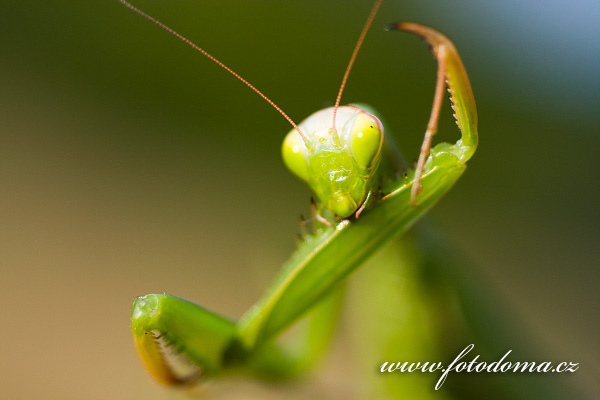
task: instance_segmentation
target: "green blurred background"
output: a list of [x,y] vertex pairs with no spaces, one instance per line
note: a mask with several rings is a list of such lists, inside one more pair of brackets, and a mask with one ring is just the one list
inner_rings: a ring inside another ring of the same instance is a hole
[[[171,395],[152,383],[136,358],[128,328],[129,308],[135,296],[153,292],[174,294],[237,318],[255,301],[294,247],[298,215],[307,211],[309,192],[284,169],[279,154],[281,140],[290,128],[286,121],[243,85],[186,46],[124,8],[118,1],[0,1],[0,267],[3,337],[0,341],[0,383],[3,398],[96,399],[164,398]],[[570,378],[591,398],[598,396],[599,265],[599,164],[597,154],[600,143],[600,4],[595,1],[388,1],[382,7],[351,75],[342,103],[365,102],[379,109],[407,159],[416,159],[432,101],[436,64],[423,43],[409,34],[383,32],[382,25],[402,19],[430,25],[448,34],[456,42],[470,76],[479,110],[481,145],[463,179],[431,213],[444,232],[482,269],[524,328],[536,335],[547,360],[581,362],[581,369]],[[346,64],[372,2],[368,1],[174,1],[138,0],[134,3],[199,44],[256,85],[298,122],[316,110],[332,104]],[[313,379],[333,399],[350,377],[333,362]],[[459,136],[446,102],[438,140],[454,140]],[[260,389],[244,387],[245,398],[262,398]],[[298,385],[297,398],[306,398],[311,389]]]

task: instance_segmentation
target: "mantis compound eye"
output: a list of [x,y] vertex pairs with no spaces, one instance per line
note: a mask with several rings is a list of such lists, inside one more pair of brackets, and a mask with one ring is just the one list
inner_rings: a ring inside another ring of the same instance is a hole
[[365,112],[361,112],[357,117],[350,133],[349,143],[353,153],[355,160],[360,167],[366,169],[376,166],[380,156],[383,143],[384,142],[383,127],[380,121],[375,117]]
[[282,147],[282,157],[284,162],[288,169],[305,182],[309,180],[309,169],[305,154],[308,150],[298,132],[294,129],[289,132],[284,141]]

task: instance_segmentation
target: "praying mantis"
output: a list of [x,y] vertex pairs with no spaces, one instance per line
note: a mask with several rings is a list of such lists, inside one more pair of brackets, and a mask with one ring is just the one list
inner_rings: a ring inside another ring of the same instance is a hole
[[[290,122],[292,128],[283,141],[282,152],[285,165],[309,186],[317,200],[313,212],[314,232],[304,236],[304,240],[268,291],[238,322],[173,296],[154,294],[138,297],[133,305],[131,327],[137,352],[149,373],[159,382],[170,385],[185,384],[237,371],[269,378],[286,377],[294,374],[310,363],[305,355],[325,346],[335,326],[335,318],[331,318],[339,307],[339,288],[342,282],[378,249],[391,239],[407,229],[440,199],[461,176],[478,143],[477,115],[473,93],[463,64],[454,45],[447,37],[431,28],[414,23],[399,23],[388,25],[387,30],[412,32],[428,42],[438,65],[433,105],[416,166],[400,174],[392,144],[386,138],[383,125],[373,112],[358,106],[340,106],[342,94],[358,52],[383,0],[376,1],[361,32],[342,81],[334,106],[317,112],[298,125],[269,98],[216,58],[173,30],[124,0],[119,0],[122,4],[189,45],[241,81],[265,100]],[[447,85],[461,137],[455,144],[441,143],[431,147]],[[306,314],[317,324],[310,324],[305,336],[306,354],[294,355],[273,339]]]

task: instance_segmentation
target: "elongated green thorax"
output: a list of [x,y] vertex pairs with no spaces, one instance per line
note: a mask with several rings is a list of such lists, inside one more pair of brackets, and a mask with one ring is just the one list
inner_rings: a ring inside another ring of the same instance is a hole
[[282,151],[284,161],[290,170],[309,185],[319,201],[320,205],[342,218],[347,218],[359,209],[373,188],[374,176],[380,161],[384,137],[382,124],[375,116],[359,108],[352,106],[339,107],[337,112],[336,127],[337,136],[332,132],[333,108],[328,108],[315,113],[302,122],[299,126],[313,145],[314,150],[309,150],[295,129],[286,136],[283,144]]

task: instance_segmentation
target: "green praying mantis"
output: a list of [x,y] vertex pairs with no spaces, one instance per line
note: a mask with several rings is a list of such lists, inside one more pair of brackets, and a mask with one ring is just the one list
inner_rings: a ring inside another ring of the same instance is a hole
[[[287,119],[293,127],[283,141],[282,154],[286,166],[309,186],[317,200],[313,214],[314,225],[320,227],[307,235],[267,292],[238,322],[173,296],[154,294],[138,297],[133,306],[131,327],[137,352],[149,373],[159,382],[166,384],[184,384],[237,371],[273,379],[293,375],[302,370],[325,348],[335,326],[335,312],[339,310],[340,286],[346,278],[391,239],[407,229],[440,199],[461,176],[478,143],[476,106],[470,84],[463,64],[453,43],[445,36],[433,29],[414,23],[399,23],[388,25],[387,30],[412,32],[427,41],[438,64],[433,106],[416,166],[400,174],[394,147],[384,132],[383,125],[371,110],[356,106],[340,106],[343,90],[359,50],[382,2],[377,0],[363,28],[343,78],[334,106],[317,112],[298,125],[261,92],[206,51],[124,0],[120,0],[124,5],[186,43],[246,84]],[[461,138],[455,144],[443,143],[432,146],[446,86],[449,92]],[[278,335],[304,316],[310,319],[297,351],[292,351],[275,340]]]

